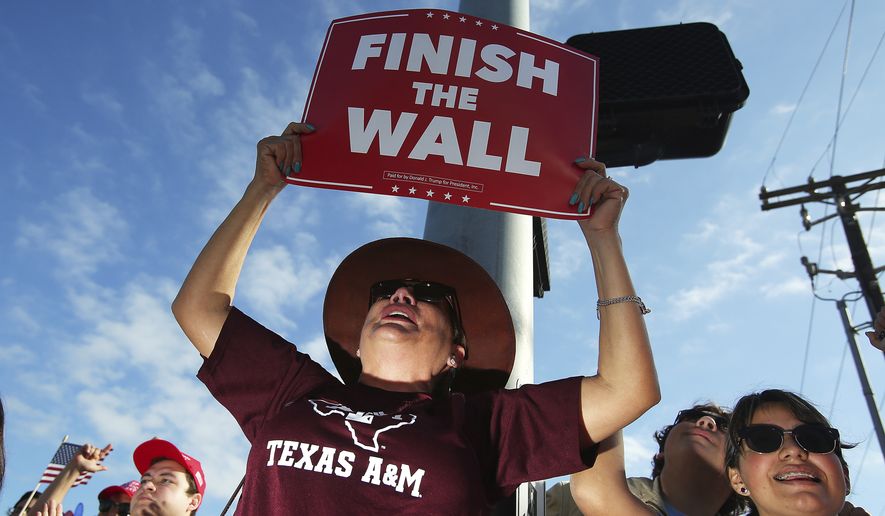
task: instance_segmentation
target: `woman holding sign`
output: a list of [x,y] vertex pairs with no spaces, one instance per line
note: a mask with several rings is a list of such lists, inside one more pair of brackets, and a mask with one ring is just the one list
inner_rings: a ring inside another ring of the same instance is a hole
[[596,307],[588,302],[587,317],[600,316],[598,374],[503,390],[514,358],[514,331],[507,306],[495,283],[477,263],[454,249],[422,240],[395,238],[368,243],[347,257],[332,276],[326,295],[323,318],[327,342],[344,384],[278,335],[258,324],[231,305],[239,273],[252,240],[270,203],[284,187],[283,175],[300,172],[302,142],[314,130],[309,124],[290,124],[281,136],[260,140],[255,175],[241,199],[202,250],[173,304],[173,311],[184,332],[205,359],[198,376],[233,415],[252,444],[239,514],[359,513],[364,514],[483,514],[523,482],[567,474],[590,466],[596,454],[594,445],[641,415],[659,400],[659,389],[642,315],[647,311],[635,293],[623,258],[617,225],[628,191],[605,176],[605,165],[588,159],[575,164],[584,172],[568,202],[577,209],[595,205],[595,215],[579,222],[595,267],[599,300]]

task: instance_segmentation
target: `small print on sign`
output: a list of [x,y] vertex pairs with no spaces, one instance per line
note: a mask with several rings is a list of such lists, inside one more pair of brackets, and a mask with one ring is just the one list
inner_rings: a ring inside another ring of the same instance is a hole
[[367,14],[335,20],[330,24],[302,119],[316,126],[316,132],[303,138],[302,172],[286,180],[301,185],[425,199],[446,203],[548,217],[571,219],[585,217],[567,203],[581,172],[572,163],[577,156],[594,155],[597,117],[598,63],[597,58],[538,35],[483,19],[443,10],[407,10]]

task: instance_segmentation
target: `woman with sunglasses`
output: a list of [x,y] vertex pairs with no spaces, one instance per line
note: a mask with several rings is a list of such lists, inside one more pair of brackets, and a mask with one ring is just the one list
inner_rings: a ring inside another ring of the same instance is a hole
[[174,302],[172,311],[185,333],[206,360],[198,375],[217,399],[232,413],[252,445],[238,514],[485,514],[521,483],[572,473],[591,465],[597,443],[638,417],[659,400],[659,390],[643,318],[646,308],[635,294],[623,257],[617,223],[628,192],[605,175],[605,166],[593,160],[576,160],[576,188],[567,201],[579,212],[592,203],[596,214],[578,223],[591,250],[600,301],[587,317],[600,316],[598,374],[505,390],[515,354],[515,333],[507,305],[497,285],[479,264],[453,248],[411,238],[391,238],[365,244],[343,260],[329,282],[323,308],[324,335],[341,381],[282,338],[230,305],[247,250],[272,200],[286,185],[282,177],[301,171],[301,142],[314,130],[311,125],[291,123],[281,135],[260,140],[255,175],[241,199],[202,250]]
[[[844,501],[850,489],[847,465],[841,451],[854,446],[841,442],[839,433],[813,405],[794,393],[776,389],[745,395],[737,402],[730,421],[726,463],[732,487],[739,495],[748,499],[753,514],[837,515],[845,507],[854,510]],[[866,514],[859,508],[857,514]]]

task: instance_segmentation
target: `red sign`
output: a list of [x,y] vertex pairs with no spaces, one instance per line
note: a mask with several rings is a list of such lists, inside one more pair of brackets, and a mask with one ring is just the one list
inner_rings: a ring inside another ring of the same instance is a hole
[[287,179],[294,184],[424,199],[446,203],[555,218],[575,219],[585,216],[567,203],[582,172],[572,163],[578,156],[594,155],[597,117],[598,62],[595,57],[543,37],[484,19],[444,10],[403,10],[368,14],[335,20],[329,27],[302,118],[316,127],[316,132],[305,138],[301,172]]

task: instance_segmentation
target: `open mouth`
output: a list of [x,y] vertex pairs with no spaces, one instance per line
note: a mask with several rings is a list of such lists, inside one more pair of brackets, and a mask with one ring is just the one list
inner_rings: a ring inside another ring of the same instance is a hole
[[803,471],[791,471],[780,473],[774,476],[774,479],[780,482],[805,482],[820,483],[821,479],[812,473]]
[[411,310],[400,308],[392,305],[391,307],[385,308],[382,314],[382,319],[394,319],[408,322],[415,325],[415,318],[414,314]]

